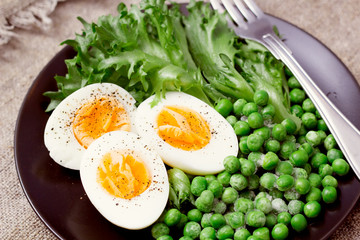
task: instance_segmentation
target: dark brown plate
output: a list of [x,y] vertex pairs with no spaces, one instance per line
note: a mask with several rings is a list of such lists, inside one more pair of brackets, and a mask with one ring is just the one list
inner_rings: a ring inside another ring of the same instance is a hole
[[[92,205],[86,195],[81,184],[78,172],[61,167],[51,159],[43,142],[43,134],[45,125],[49,115],[44,112],[49,100],[42,95],[45,91],[56,90],[55,75],[65,75],[67,70],[63,60],[74,57],[75,53],[70,47],[64,47],[45,67],[34,81],[25,98],[18,116],[15,133],[15,161],[19,179],[26,196],[34,210],[47,227],[58,237],[62,239],[151,239],[150,230],[146,229],[141,231],[129,231],[115,226],[103,218]],[[313,37],[295,26],[275,17],[267,16],[270,20],[279,30],[286,40],[287,45],[292,49],[295,57],[309,74],[334,103],[356,126],[360,129],[360,111],[354,111],[353,103],[360,103],[360,88],[352,75],[339,59],[325,46]],[[350,212],[359,198],[360,194],[360,184],[352,171],[348,176],[339,180],[339,199],[336,203],[329,205],[319,218],[312,222],[308,230],[300,235],[290,237],[296,239],[327,239]]]

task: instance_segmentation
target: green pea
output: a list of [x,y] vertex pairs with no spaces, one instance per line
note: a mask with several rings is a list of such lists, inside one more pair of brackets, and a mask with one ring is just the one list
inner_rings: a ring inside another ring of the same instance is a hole
[[251,131],[251,129],[248,123],[244,121],[240,121],[242,120],[235,122],[233,129],[234,127],[234,131],[237,136],[247,136]]
[[271,131],[269,127],[265,126],[254,130],[254,133],[260,135],[264,140],[265,141],[269,139],[271,135]]
[[225,204],[223,201],[218,201],[220,202],[217,202],[213,208],[213,211],[216,213],[222,214],[226,212],[227,208],[226,202]]
[[276,178],[274,174],[272,173],[264,173],[260,178],[260,185],[265,188],[269,190],[273,189],[276,181]]
[[[240,151],[244,154],[249,154],[251,151],[248,146],[247,139],[248,141],[248,136],[243,136],[245,137],[240,138],[239,145]],[[254,140],[253,138],[252,140]]]
[[205,177],[200,176],[196,176],[192,181],[190,187],[191,193],[196,196],[200,196],[201,193],[206,189],[207,189],[207,182],[205,178]]
[[264,90],[256,90],[254,94],[253,99],[256,105],[257,104],[259,106],[265,106],[268,102],[269,98],[269,94]]
[[319,132],[313,131],[312,130],[308,132],[305,136],[306,141],[311,144],[311,145],[315,147],[319,145],[320,144],[322,139],[321,140],[321,136],[317,133]]
[[257,112],[252,112],[254,113],[251,113],[248,117],[247,121],[249,125],[252,129],[257,129],[263,127],[264,123],[264,120],[261,114]]
[[200,233],[200,240],[203,240],[216,239],[216,230],[212,227],[205,227],[207,228],[203,228]]
[[255,175],[252,175],[248,176],[248,189],[250,190],[254,190],[259,188],[260,184],[260,180],[259,176],[258,176],[254,174]]
[[338,181],[334,177],[330,175],[326,175],[322,180],[321,183],[323,187],[331,186],[335,188],[338,186]]
[[[300,127],[300,128],[297,133],[299,137],[300,136],[304,136],[305,141],[306,141],[305,136],[308,131],[306,127],[302,124]],[[300,141],[297,142],[302,143]]]
[[217,179],[215,175],[211,174],[209,175],[205,175],[205,180],[206,178],[207,184],[208,184],[214,180],[216,180]]
[[306,229],[307,225],[307,221],[304,215],[300,214],[297,214],[293,216],[291,220],[291,225],[293,229],[297,232],[300,232]]
[[224,216],[220,214],[216,213],[214,214],[210,217],[210,223],[213,228],[218,229],[226,224],[226,221]]
[[238,121],[236,117],[237,116],[231,115],[230,115],[226,117],[227,122],[233,127],[234,127],[235,123]]
[[262,240],[270,240],[270,232],[268,228],[266,227],[260,227],[262,228],[258,228],[253,231],[253,236],[254,236]]
[[313,152],[313,148],[312,145],[307,142],[304,143],[303,142],[299,148],[300,149],[305,150],[309,157]]
[[230,227],[232,226],[226,225],[224,226],[219,229],[218,228],[217,235],[218,239],[221,240],[228,239],[232,239],[234,235],[234,231],[233,228]]
[[203,215],[201,211],[197,209],[190,209],[192,210],[188,211],[187,216],[189,221],[200,222],[202,218]]
[[164,235],[168,235],[170,231],[170,228],[165,223],[159,222],[157,223],[156,223],[152,226],[151,231],[152,237],[156,239]]
[[229,204],[234,203],[235,201],[238,197],[238,193],[235,189],[231,187],[228,187],[224,189],[223,193],[221,198],[224,203]]
[[217,175],[217,179],[222,185],[226,187],[227,186],[229,186],[230,182],[231,174],[228,172],[226,171],[224,171],[222,172]]
[[332,166],[331,166],[328,164],[321,164],[319,167],[319,175],[323,178],[327,175],[331,175],[333,174],[333,170]]
[[317,133],[320,137],[321,139],[321,143],[323,143],[327,136],[328,135],[324,132],[326,131],[318,130]]
[[314,113],[306,112],[301,116],[301,119],[303,124],[306,128],[307,129],[315,129],[317,126],[317,119]]
[[245,214],[250,210],[254,209],[254,203],[250,199],[244,198],[239,198],[235,201],[234,206],[234,207],[237,212],[241,212]]
[[308,180],[304,178],[298,178],[295,182],[295,189],[298,193],[302,195],[307,194],[310,190],[311,186],[309,180]]
[[272,205],[270,200],[266,197],[262,197],[258,198],[255,202],[255,208],[261,211],[266,214],[270,213],[272,209]]
[[296,152],[296,143],[289,141],[285,141],[281,146],[279,154],[283,159],[289,159],[291,155],[295,150]]
[[304,150],[300,149],[298,150],[293,152],[290,156],[290,161],[294,166],[301,167],[305,165],[307,163],[308,159],[308,155],[306,151]]
[[279,162],[279,158],[278,157],[275,153],[271,152],[269,152],[265,154],[265,158],[264,156],[262,167],[264,167],[262,168],[269,171],[275,169],[275,168]]
[[277,153],[280,149],[280,142],[274,139],[269,139],[271,140],[266,141],[265,146],[265,150],[268,152],[272,152]]
[[256,166],[254,162],[250,160],[244,160],[241,164],[240,170],[242,175],[247,176],[254,176],[254,174],[256,170]]
[[309,177],[308,178],[309,182],[312,188],[313,187],[317,187],[321,186],[321,183],[322,179],[320,175],[315,173],[310,173]]
[[255,227],[259,228],[264,226],[266,221],[266,217],[264,213],[262,211],[256,210],[251,210],[247,213],[246,218],[246,222],[248,226]]
[[290,101],[295,104],[298,104],[303,102],[305,98],[305,93],[302,89],[294,88],[296,89],[292,89],[289,94],[290,98]]
[[291,215],[295,215],[301,213],[303,210],[305,204],[300,200],[291,200],[290,202],[289,200],[288,206],[288,210]]
[[173,240],[173,238],[169,235],[163,235],[158,238],[156,239],[159,240]]
[[310,112],[314,113],[316,110],[315,106],[311,100],[312,99],[307,98],[303,101],[302,106],[303,110],[306,112]]
[[214,198],[214,197],[213,193],[209,190],[204,190],[201,194],[195,201],[195,205],[200,211],[208,213],[209,212],[211,212],[213,204]]
[[248,182],[246,177],[241,174],[237,173],[239,174],[233,174],[230,179],[230,186],[234,188],[235,190],[240,191],[244,189],[248,186]]
[[226,214],[225,217],[227,224],[231,226],[234,229],[236,229],[240,227],[244,226],[245,222],[245,217],[244,213],[240,212],[230,212]]
[[322,198],[325,203],[332,203],[336,201],[337,197],[337,191],[335,187],[330,186],[326,186],[322,191]]
[[258,112],[258,106],[253,102],[249,102],[245,104],[242,110],[243,115],[248,116],[252,113],[254,112]]
[[199,223],[190,221],[191,222],[186,223],[186,224],[183,230],[183,234],[184,236],[188,236],[194,239],[200,236],[201,228],[200,224]]
[[287,118],[288,119],[284,119],[281,123],[283,126],[284,124],[287,134],[294,134],[297,129],[296,123],[291,119]]
[[[304,135],[300,136],[300,134],[297,139],[297,143],[302,144],[307,143],[307,142]],[[302,128],[301,126],[300,128]]]
[[297,88],[294,86],[290,83],[290,84],[289,86],[289,82],[294,81],[291,79],[295,79],[298,84],[295,84],[299,86],[300,89],[301,85],[300,85],[297,80],[293,75],[293,74],[290,69],[286,66],[284,68],[284,73],[285,73],[288,78],[289,76],[288,82],[288,86],[291,88]]
[[278,124],[274,125],[274,126],[272,130],[272,137],[277,140],[280,141],[286,140],[285,139],[287,134],[285,126],[281,124]]
[[300,194],[296,191],[294,187],[284,192],[284,197],[287,201],[296,200],[300,199],[301,195],[302,194]]
[[177,209],[173,208],[166,212],[164,219],[164,223],[170,227],[175,225],[179,223],[181,219],[181,212]]
[[178,229],[182,229],[188,221],[188,219],[187,215],[182,213],[181,216],[180,220],[176,225],[176,226]]
[[180,240],[192,240],[192,238],[188,236],[182,236],[182,237],[178,239]]
[[297,79],[293,76],[291,76],[288,80],[288,84],[289,88],[301,88],[301,85]]
[[332,164],[334,160],[340,158],[344,158],[343,153],[338,149],[332,148],[334,149],[331,149],[327,151],[327,155],[326,155],[328,159],[328,161]]
[[240,163],[239,159],[235,156],[228,156],[224,159],[223,163],[225,170],[231,174],[235,173],[236,172],[240,169]]
[[330,134],[325,138],[324,143],[324,145],[325,149],[329,151],[329,150],[334,148],[337,147],[337,143],[333,135],[331,134]]
[[320,214],[321,210],[321,206],[319,202],[317,201],[311,201],[307,203],[306,203],[304,207],[304,213],[306,217],[310,218],[314,218],[318,216]]
[[239,117],[240,116],[241,116],[243,108],[247,102],[245,99],[239,99],[235,101],[233,105],[233,111],[235,115]]
[[249,236],[250,238],[251,234],[246,228],[242,228],[237,230],[236,231],[234,235],[234,240],[247,240]]
[[293,167],[291,163],[287,161],[280,161],[276,167],[275,172],[278,175],[282,175],[284,174],[291,175],[293,171]]
[[318,167],[322,164],[326,164],[328,161],[328,159],[326,155],[322,153],[316,153],[316,154],[312,156],[311,160],[311,164],[313,168],[320,168]]
[[308,163],[307,162],[304,166],[304,170],[306,171],[309,176],[312,170],[312,168],[310,164]]
[[262,146],[264,142],[264,139],[260,136],[256,134],[250,134],[247,139],[247,145],[250,151],[256,152],[259,151]]
[[273,118],[275,115],[276,110],[274,106],[271,104],[266,105],[261,111],[261,115],[262,114],[264,120],[269,120],[273,119]]
[[309,191],[306,196],[306,202],[319,201],[321,201],[321,190],[319,188],[315,187],[311,187]]
[[224,99],[226,98],[219,100],[215,107],[215,110],[220,113],[223,117],[227,117],[233,109],[233,105],[229,99]]
[[273,228],[276,225],[277,221],[277,216],[273,213],[269,213],[271,214],[266,215],[266,219],[265,226],[269,228]]
[[221,197],[223,190],[223,186],[218,180],[215,180],[211,181],[208,185],[207,189],[210,190],[213,194],[215,198],[217,198]]
[[283,198],[284,194],[284,193],[279,190],[275,188],[273,188],[273,189],[269,191],[269,195],[273,197],[274,198]]
[[283,212],[279,213],[277,217],[277,221],[278,223],[282,223],[286,225],[290,224],[290,222],[292,217],[290,213],[286,212]]
[[290,109],[290,112],[294,115],[300,118],[302,117],[300,116],[302,116],[304,112],[301,106],[296,104],[294,105],[292,105]]
[[342,176],[346,175],[349,171],[350,168],[348,163],[343,159],[339,158],[340,159],[335,159],[332,164],[333,171],[337,174],[337,175]]
[[288,207],[286,203],[283,199],[277,198],[273,200],[272,199],[272,204],[273,212],[278,214],[279,213],[288,211]]
[[317,123],[317,129],[320,130],[327,132],[329,131],[328,127],[324,120],[323,119],[319,119]]
[[282,223],[279,223],[275,225],[272,230],[271,235],[272,236],[274,240],[282,240],[287,238],[289,233],[288,229],[286,225]]
[[280,176],[279,177],[276,182],[279,190],[282,191],[286,191],[290,189],[294,186],[294,178],[290,175],[285,174]]
[[[251,152],[248,156],[248,160],[253,161],[251,162],[257,163],[262,160],[262,159],[264,156],[264,154],[260,152]],[[242,165],[242,161],[240,161],[241,163]]]
[[204,213],[201,220],[201,227],[205,228],[207,227],[211,227],[210,220],[211,215],[212,217],[212,213]]

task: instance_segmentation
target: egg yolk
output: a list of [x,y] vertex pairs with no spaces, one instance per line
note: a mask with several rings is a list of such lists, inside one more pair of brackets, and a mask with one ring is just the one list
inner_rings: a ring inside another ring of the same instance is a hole
[[105,133],[117,130],[130,131],[130,121],[127,113],[125,109],[121,103],[114,98],[108,97],[102,97],[88,102],[80,107],[75,114],[72,126],[74,135],[78,142],[86,149],[93,141],[101,136]]
[[113,196],[125,199],[130,199],[143,193],[149,186],[151,182],[151,178],[149,173],[145,165],[141,159],[137,154],[132,151],[128,150],[120,151],[114,150],[109,152],[104,155],[100,164],[98,168],[98,180],[105,190]]
[[172,146],[180,149],[189,151],[192,150],[198,150],[202,148],[208,144],[211,137],[211,133],[209,127],[207,123],[200,114],[193,110],[189,108],[180,106],[164,106],[157,117],[156,123],[157,123],[156,128],[160,137],[166,142]]

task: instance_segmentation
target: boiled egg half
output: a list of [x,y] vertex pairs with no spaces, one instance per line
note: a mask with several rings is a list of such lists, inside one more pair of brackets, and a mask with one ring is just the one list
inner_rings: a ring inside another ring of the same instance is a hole
[[83,157],[80,170],[81,181],[85,191],[90,200],[97,210],[109,221],[118,226],[129,229],[141,229],[149,226],[157,220],[163,211],[167,203],[169,192],[169,187],[168,178],[165,166],[160,156],[145,143],[142,140],[137,134],[123,131],[114,131],[105,134],[93,142],[86,151]]
[[151,106],[154,96],[147,99],[138,106],[135,121],[136,131],[146,142],[154,147],[165,163],[173,167],[177,167],[190,174],[203,175],[210,174],[214,174],[224,170],[223,159],[227,156],[232,155],[237,156],[238,150],[238,142],[234,131],[230,124],[213,108],[204,102],[190,95],[180,92],[167,92],[164,98],[158,104],[153,107]]
[[47,122],[44,133],[44,142],[52,159],[59,164],[65,167],[72,169],[79,170],[83,153],[90,145],[93,141],[105,133],[116,130],[131,131],[135,130],[134,122],[136,109],[135,104],[135,99],[125,90],[117,85],[109,83],[100,83],[86,86],[74,92],[61,102],[52,113]]

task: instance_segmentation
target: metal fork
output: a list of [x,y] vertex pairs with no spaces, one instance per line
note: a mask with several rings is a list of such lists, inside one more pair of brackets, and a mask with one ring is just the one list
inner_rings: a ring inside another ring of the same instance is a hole
[[264,45],[276,58],[281,60],[291,71],[298,80],[309,97],[315,105],[321,116],[326,123],[357,177],[360,179],[360,132],[336,107],[318,87],[294,58],[290,49],[284,44],[274,32],[271,24],[265,17],[263,11],[257,6],[253,0],[210,0],[212,7],[220,12],[227,11],[233,20],[228,23],[239,36],[256,41]]

